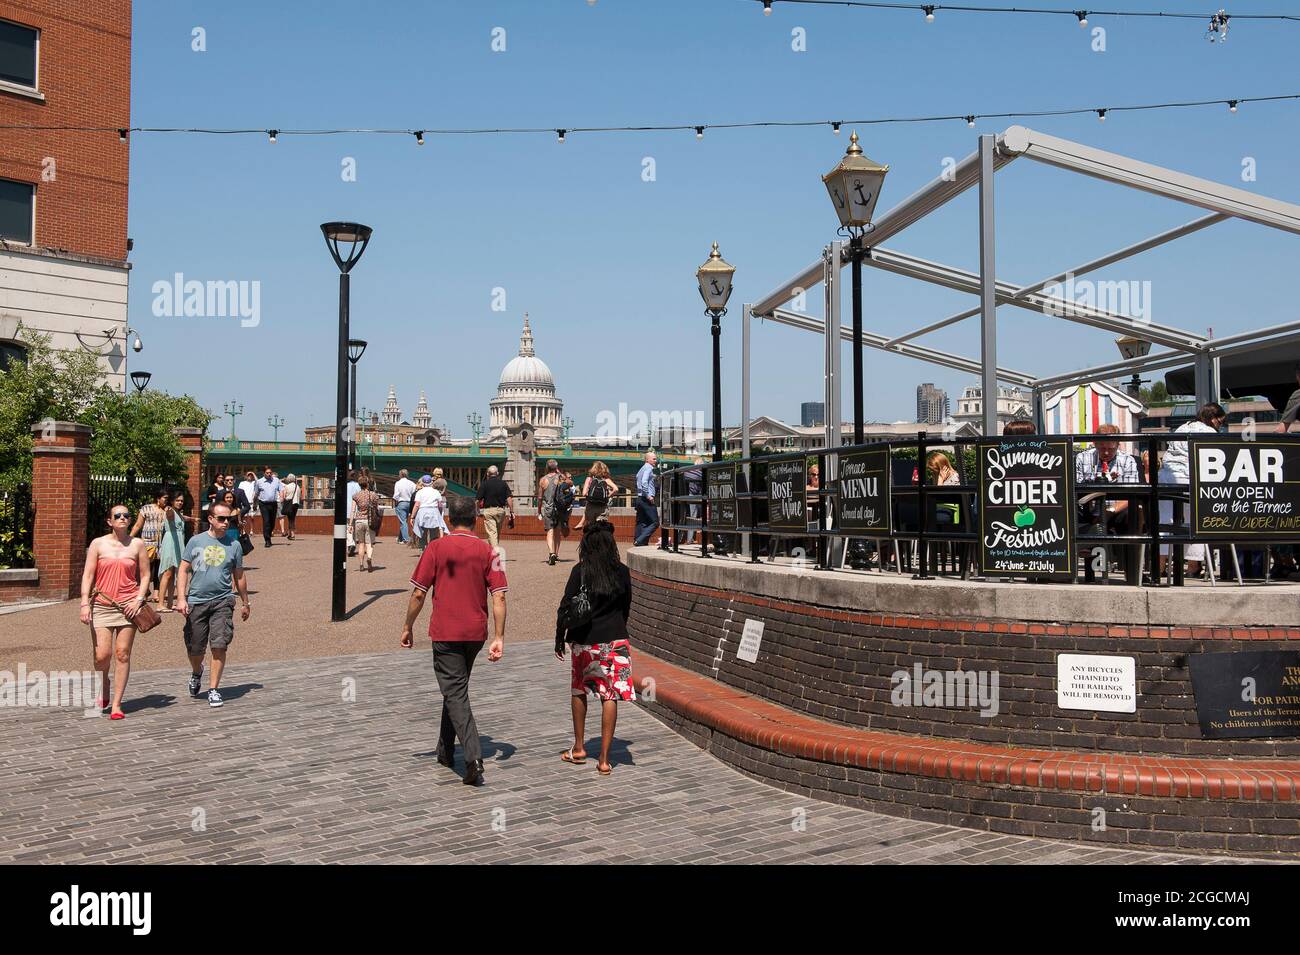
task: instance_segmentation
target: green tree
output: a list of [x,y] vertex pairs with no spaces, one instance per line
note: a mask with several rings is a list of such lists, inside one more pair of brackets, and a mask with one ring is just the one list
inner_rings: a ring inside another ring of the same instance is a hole
[[170,482],[182,481],[186,476],[184,452],[172,429],[176,427],[195,427],[206,429],[213,416],[188,395],[175,396],[159,391],[148,390],[138,394],[122,394],[105,389],[83,411],[77,420],[94,428],[91,452],[91,469],[97,473],[121,474],[132,467],[140,477],[153,477]]
[[51,347],[51,337],[20,326],[19,337],[27,349],[26,361],[13,360],[0,371],[0,487],[11,487],[19,482],[31,480],[32,427],[43,420],[77,420],[101,392],[110,391],[101,381],[97,356],[83,351],[63,351]]
[[1162,380],[1156,380],[1151,387],[1139,387],[1139,398],[1148,406],[1167,403],[1171,400],[1165,384]]

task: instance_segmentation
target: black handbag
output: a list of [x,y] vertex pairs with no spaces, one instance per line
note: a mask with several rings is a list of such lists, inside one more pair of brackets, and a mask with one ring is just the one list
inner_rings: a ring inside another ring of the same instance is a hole
[[240,534],[238,539],[243,555],[246,556],[254,550],[254,544],[249,534],[246,532]]
[[569,603],[566,617],[567,629],[571,630],[591,624],[594,613],[594,608],[591,595],[585,584],[585,573],[580,571],[581,578],[580,588]]

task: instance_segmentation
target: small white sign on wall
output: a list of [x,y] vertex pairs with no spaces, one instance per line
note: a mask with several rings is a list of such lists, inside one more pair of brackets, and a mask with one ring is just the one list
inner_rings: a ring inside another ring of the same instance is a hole
[[1057,687],[1058,707],[1065,709],[1132,713],[1136,711],[1136,683],[1135,658],[1124,656],[1061,654],[1057,658]]
[[736,656],[741,660],[751,663],[756,662],[764,630],[764,622],[760,620],[747,619],[745,624]]

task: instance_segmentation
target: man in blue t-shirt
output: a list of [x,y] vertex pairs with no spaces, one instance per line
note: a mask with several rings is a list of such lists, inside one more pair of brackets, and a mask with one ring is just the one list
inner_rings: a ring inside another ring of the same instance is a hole
[[192,537],[185,547],[180,558],[177,611],[186,616],[183,635],[192,670],[189,687],[191,697],[199,698],[205,650],[211,646],[212,668],[208,702],[212,708],[223,706],[219,686],[233,632],[234,590],[238,591],[242,603],[241,620],[249,620],[251,609],[242,562],[242,549],[237,539],[229,543],[223,538],[232,518],[228,505],[213,503],[209,510],[209,530]]

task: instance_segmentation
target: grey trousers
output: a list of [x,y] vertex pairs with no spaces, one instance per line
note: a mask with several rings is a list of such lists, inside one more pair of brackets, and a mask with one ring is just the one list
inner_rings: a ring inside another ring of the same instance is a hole
[[484,641],[462,642],[446,642],[434,641],[432,645],[434,670],[443,698],[440,734],[440,741],[447,754],[453,754],[456,736],[460,737],[465,764],[482,759],[480,742],[469,699],[469,680],[475,658],[482,649]]

